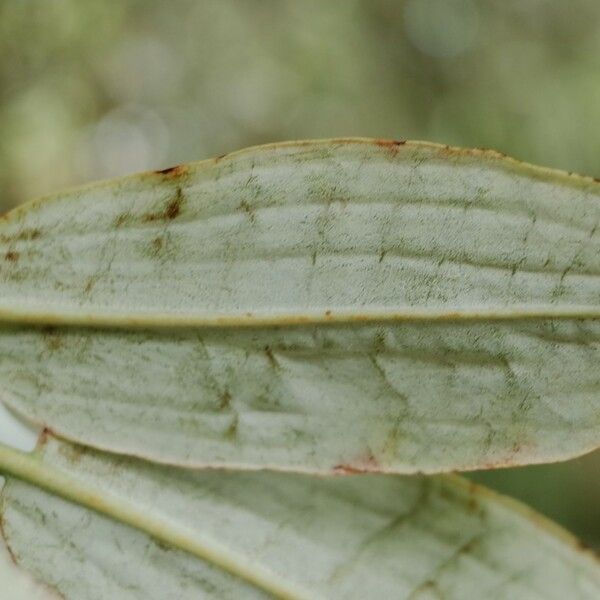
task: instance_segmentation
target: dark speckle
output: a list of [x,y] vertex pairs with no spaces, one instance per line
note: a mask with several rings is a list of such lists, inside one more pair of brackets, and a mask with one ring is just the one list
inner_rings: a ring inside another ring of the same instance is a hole
[[5,260],[11,262],[17,262],[19,259],[19,253],[14,251],[8,251],[5,255]]
[[47,346],[50,351],[55,351],[59,349],[63,346],[63,339],[59,334],[56,328],[52,327],[44,327],[42,331],[43,338]]
[[161,540],[157,538],[153,538],[157,546],[161,551],[165,552],[169,552],[173,550],[173,548],[169,545]]
[[163,238],[161,237],[158,237],[154,239],[153,238],[152,245],[154,255],[159,253],[163,246]]
[[129,213],[122,213],[115,218],[114,225],[117,229],[126,223],[129,217]]
[[237,414],[238,413],[234,414],[231,422],[226,432],[226,437],[231,438],[232,438],[236,437],[238,429],[239,419]]
[[255,215],[254,211],[250,205],[246,200],[242,200],[239,205],[238,208],[245,212],[249,218],[252,223],[256,222],[255,221]]
[[269,363],[273,369],[279,369],[279,364],[277,360],[274,355],[270,346],[265,346],[264,351]]
[[86,295],[91,293],[92,290],[95,284],[95,277],[89,277],[84,288],[84,292]]
[[386,346],[385,335],[383,331],[378,331],[375,335],[373,343],[373,348],[375,353],[379,353],[384,351]]
[[219,409],[221,410],[225,410],[230,408],[231,401],[232,397],[229,391],[229,390],[226,389],[219,397]]

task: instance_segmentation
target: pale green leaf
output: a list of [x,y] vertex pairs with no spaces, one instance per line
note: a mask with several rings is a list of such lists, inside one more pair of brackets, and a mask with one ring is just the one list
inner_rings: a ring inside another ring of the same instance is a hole
[[65,437],[99,447],[168,463],[323,472],[335,470],[438,471],[559,460],[594,449],[600,439],[600,185],[590,179],[528,166],[489,152],[458,150],[430,144],[335,140],[265,146],[161,173],[143,174],[66,193],[14,210],[0,228],[0,320],[0,390],[2,399],[17,412]]
[[[30,484],[11,477],[1,499],[4,537],[19,565],[72,600],[136,599],[239,598],[279,597],[292,599],[443,598],[596,599],[600,593],[600,567],[591,555],[578,549],[569,535],[522,506],[456,477],[362,475],[330,478],[267,472],[195,472],[97,452],[49,439],[41,455],[33,457],[5,449],[0,451],[0,469],[29,480]],[[76,502],[65,501],[35,486],[43,486]]]

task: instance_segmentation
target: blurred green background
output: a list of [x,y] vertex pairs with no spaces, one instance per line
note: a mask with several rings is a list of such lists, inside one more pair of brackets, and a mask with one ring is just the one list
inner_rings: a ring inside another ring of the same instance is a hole
[[[0,0],[0,210],[5,210],[29,198],[83,182],[205,158],[254,144],[296,138],[347,136],[422,139],[457,145],[495,148],[525,161],[600,176],[600,0],[506,0],[491,2],[471,0],[174,0],[161,2],[150,0]],[[600,452],[567,463],[481,473],[473,478],[523,499],[569,528],[595,548],[600,549]]]

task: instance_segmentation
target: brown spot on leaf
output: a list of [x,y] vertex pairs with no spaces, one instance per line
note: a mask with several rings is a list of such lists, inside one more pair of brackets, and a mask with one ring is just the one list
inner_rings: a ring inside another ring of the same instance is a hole
[[378,146],[385,149],[394,157],[398,154],[400,147],[404,145],[407,142],[404,140],[378,140],[374,143]]
[[8,251],[5,255],[5,260],[11,262],[17,262],[19,259],[19,253],[14,251]]
[[[53,436],[53,432],[50,427],[46,426],[44,426],[38,438],[38,447],[43,447],[47,442],[49,437]],[[45,328],[48,329],[52,329],[50,328]]]
[[180,214],[181,208],[181,201],[182,203],[181,195],[181,191],[182,190],[178,189],[178,195],[169,202],[165,211],[165,215],[167,219],[171,220],[175,218]]
[[182,205],[184,200],[182,189],[178,186],[175,196],[168,202],[163,211],[146,214],[143,218],[144,222],[150,222],[162,220],[173,220],[180,214]]
[[402,146],[402,145],[406,144],[406,140],[392,140],[380,139],[375,142],[378,146],[391,149],[392,150],[397,151],[398,147]]
[[353,474],[375,472],[380,472],[381,469],[377,460],[372,454],[369,454],[365,460],[359,460],[354,463],[346,464],[346,463],[337,465],[333,467],[333,474]]
[[333,472],[336,474],[355,474],[364,473],[366,469],[357,467],[350,465],[344,464],[340,464],[333,467]]
[[175,165],[177,166],[172,166],[165,169],[155,171],[155,173],[162,176],[174,178],[180,176],[184,175],[188,171],[188,167],[185,165]]
[[325,316],[326,318],[330,318],[332,315],[332,311],[330,310],[326,310],[325,312]]

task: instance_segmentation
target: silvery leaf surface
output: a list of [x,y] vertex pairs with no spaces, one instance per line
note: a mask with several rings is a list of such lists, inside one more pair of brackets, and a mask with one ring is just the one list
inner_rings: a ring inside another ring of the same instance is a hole
[[0,398],[16,412],[66,438],[100,448],[178,465],[260,468],[325,473],[338,471],[433,472],[560,460],[595,449],[600,439],[600,185],[591,179],[526,165],[487,151],[461,150],[422,143],[385,142],[359,139],[289,143],[253,148],[212,160],[90,186],[34,202],[10,213],[0,226]]
[[9,478],[0,503],[3,536],[17,565],[67,600],[227,598],[350,599],[379,598],[410,599],[449,598],[596,599],[600,592],[600,568],[596,560],[566,533],[522,505],[454,476],[407,476],[374,474],[330,477],[271,472],[192,471],[91,450],[49,438],[33,457],[0,447],[0,468]]

